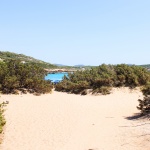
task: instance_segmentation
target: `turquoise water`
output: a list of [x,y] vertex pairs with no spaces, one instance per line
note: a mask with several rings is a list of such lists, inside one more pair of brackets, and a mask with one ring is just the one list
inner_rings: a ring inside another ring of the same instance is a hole
[[64,75],[68,76],[68,73],[56,73],[52,74],[47,74],[49,75],[45,76],[45,80],[51,80],[53,82],[59,82],[63,79]]

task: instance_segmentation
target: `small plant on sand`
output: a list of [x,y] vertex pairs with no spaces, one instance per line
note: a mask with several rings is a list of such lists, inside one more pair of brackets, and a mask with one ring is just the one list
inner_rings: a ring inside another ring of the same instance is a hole
[[3,126],[4,126],[6,122],[4,118],[3,111],[4,113],[3,105],[4,107],[4,103],[1,103],[0,106],[0,132],[1,134],[3,130]]
[[150,97],[148,96],[149,97],[144,97],[144,99],[143,100],[139,99],[138,102],[139,100],[139,106],[137,107],[140,111],[141,109],[141,113],[144,115],[148,115],[146,116],[150,117]]
[[150,85],[146,85],[142,90],[144,97],[141,101],[141,99],[137,100],[139,101],[139,106],[137,108],[141,111],[142,115],[146,115],[149,119],[150,117]]
[[102,87],[94,89],[92,93],[93,94],[97,93],[101,93],[102,95],[106,95],[111,93],[110,90],[111,92],[111,87],[103,86]]

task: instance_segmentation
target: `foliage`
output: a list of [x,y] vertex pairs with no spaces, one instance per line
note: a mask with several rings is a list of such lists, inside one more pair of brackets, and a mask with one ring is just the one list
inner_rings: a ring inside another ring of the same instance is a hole
[[141,112],[143,115],[148,115],[150,118],[150,96],[145,96],[143,100],[139,99],[138,102],[139,100],[139,106],[137,107]]
[[21,61],[25,63],[37,64],[38,66],[49,69],[52,68],[57,68],[57,66],[43,61],[36,59],[32,57],[21,54],[18,54],[10,52],[4,52],[0,51],[0,59],[6,61],[13,60],[11,59]]
[[3,105],[5,104],[1,103],[0,106],[0,132],[1,134],[3,130],[3,126],[4,126],[6,122],[3,115],[4,110],[3,109]]
[[111,88],[112,87],[104,86],[99,87],[101,88],[97,88],[93,90],[93,94],[98,93],[100,93],[104,95],[110,94]]
[[150,94],[150,84],[145,85],[142,89],[142,92],[144,96],[149,96]]
[[143,115],[146,115],[150,117],[150,84],[149,84],[145,86],[142,90],[144,97],[141,101],[141,99],[137,100],[139,101],[139,106],[137,108],[140,110]]
[[20,61],[16,60],[8,60],[4,62],[0,62],[0,90],[4,93],[16,93],[17,90],[26,89],[31,92],[31,90],[34,94],[34,92],[41,93],[50,93],[53,87],[50,81],[45,81],[44,78],[46,74],[45,70],[41,67],[36,64],[30,63],[21,63]]
[[56,85],[55,89],[58,91],[62,91],[71,93],[75,93],[78,94],[87,89],[92,89],[94,94],[95,93],[97,92],[100,93],[105,94],[109,94],[112,87],[117,87],[126,86],[132,88],[139,86],[146,85],[150,80],[150,71],[149,73],[146,69],[139,66],[131,66],[123,64],[117,65],[107,65],[103,64],[100,66],[91,68],[90,70],[80,71],[78,71],[72,74],[69,74],[68,77],[63,79],[63,81]]

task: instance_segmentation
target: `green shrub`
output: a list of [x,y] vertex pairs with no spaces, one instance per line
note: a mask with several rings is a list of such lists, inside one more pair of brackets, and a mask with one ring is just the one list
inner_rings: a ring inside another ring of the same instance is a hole
[[143,100],[139,99],[138,102],[139,100],[139,106],[137,107],[141,112],[143,115],[148,115],[150,118],[150,96],[145,96]]
[[64,78],[62,82],[55,86],[55,90],[60,91],[78,94],[81,94],[82,92],[83,91],[89,88],[89,89],[93,89],[93,93],[97,92],[101,93],[101,92],[105,94],[109,94],[109,88],[116,87],[126,86],[132,88],[145,85],[150,82],[150,72],[144,68],[137,66],[131,66],[123,64],[117,65],[109,65],[102,64],[102,65],[97,67],[93,67],[91,70],[79,71],[72,73],[74,74],[69,74],[67,78]]
[[64,92],[68,92],[76,94],[81,94],[84,90],[89,88],[89,86],[88,82],[84,81],[80,81],[77,83],[75,83],[68,81],[65,80],[63,81],[60,83],[59,83],[55,86],[55,90]]
[[150,84],[145,85],[142,89],[142,91],[143,95],[147,96],[150,95]]
[[14,76],[6,76],[2,82],[2,85],[3,93],[10,93],[14,91],[14,90],[19,88],[19,82],[16,76],[12,75]]
[[150,117],[150,84],[149,84],[145,86],[144,87],[142,90],[144,97],[141,101],[141,99],[138,99],[139,103],[139,106],[137,107],[141,112],[143,115],[146,115]]
[[100,86],[102,87],[97,88],[92,91],[93,94],[97,93],[101,93],[102,95],[106,95],[111,93],[111,89],[113,88],[105,86]]
[[36,64],[32,63],[26,63],[24,64],[17,60],[11,60],[4,62],[0,62],[0,90],[4,93],[11,93],[16,94],[18,93],[17,90],[27,89],[28,92],[35,93],[33,92],[42,93],[48,93],[52,91],[53,86],[50,81],[45,81],[44,78],[46,74],[45,70],[41,67]]
[[4,118],[3,111],[4,113],[3,104],[1,102],[0,107],[0,132],[1,134],[3,130],[3,126],[4,126],[6,122]]

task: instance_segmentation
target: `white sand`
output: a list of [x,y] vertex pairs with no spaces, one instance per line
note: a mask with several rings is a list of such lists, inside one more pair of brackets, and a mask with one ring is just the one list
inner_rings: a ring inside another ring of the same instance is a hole
[[[3,150],[146,150],[150,149],[150,141],[148,141],[150,138],[150,126],[149,121],[133,120],[129,120],[125,118],[131,116],[135,113],[140,112],[135,108],[138,104],[137,99],[143,96],[139,91],[131,91],[125,87],[124,89],[114,90],[113,94],[105,96],[84,96],[55,92],[53,94],[49,94],[40,96],[34,96],[29,94],[25,95],[1,95],[1,101],[10,101],[6,108],[5,115],[7,122],[5,129],[4,139],[0,149]],[[148,123],[141,126],[138,125]]]

